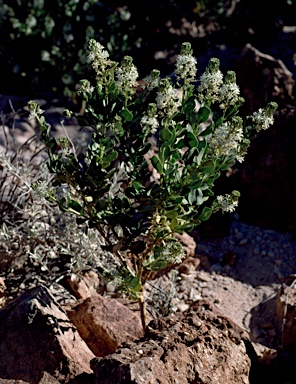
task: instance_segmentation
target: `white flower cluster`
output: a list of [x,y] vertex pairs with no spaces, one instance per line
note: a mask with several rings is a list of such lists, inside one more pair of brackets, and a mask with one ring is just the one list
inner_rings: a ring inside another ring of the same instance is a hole
[[144,78],[143,81],[143,88],[145,88],[149,91],[153,90],[153,89],[158,87],[160,81],[159,77],[160,73],[160,71],[155,69],[151,71],[150,75]]
[[230,106],[235,104],[239,101],[240,91],[238,86],[236,83],[236,76],[235,72],[231,71],[228,71],[225,77],[224,82],[219,91],[219,98],[218,102],[220,103],[220,107],[221,109],[225,109]]
[[173,115],[177,112],[179,107],[181,106],[181,102],[177,94],[176,89],[172,86],[171,81],[167,78],[161,80],[159,86],[156,98],[157,107],[166,111],[167,115],[171,117]]
[[106,68],[108,66],[113,62],[107,58],[109,58],[109,54],[101,44],[93,39],[90,39],[88,43],[88,48],[89,52],[88,59],[92,62],[92,66],[98,74],[103,72]]
[[222,213],[227,212],[231,212],[235,211],[235,210],[238,205],[238,199],[240,195],[241,194],[237,191],[234,191],[230,194],[226,194],[225,196],[219,195],[221,196],[217,196],[217,209],[221,209],[222,211]]
[[196,69],[197,62],[195,58],[193,56],[189,55],[179,55],[177,58],[176,62],[176,66],[175,73],[179,79],[181,79],[187,82],[187,83],[191,83],[195,81],[196,79],[196,75],[197,67]]
[[30,120],[38,117],[44,113],[44,110],[41,109],[39,105],[34,101],[29,101],[28,104],[29,109],[30,113],[28,119]]
[[212,103],[220,99],[219,91],[220,93],[220,88],[223,83],[223,75],[219,68],[220,62],[217,58],[211,58],[205,72],[202,75],[199,80],[200,84],[198,88],[200,102]]
[[91,85],[89,81],[85,79],[81,79],[83,80],[80,80],[79,87],[80,85],[79,89],[79,93],[86,93],[90,94],[94,91],[94,87],[92,86]]
[[141,125],[149,127],[149,130],[151,134],[155,134],[159,125],[158,121],[156,117],[150,117],[146,115],[144,115],[141,120]]
[[159,123],[157,119],[157,113],[156,115],[157,109],[157,108],[155,104],[154,103],[150,103],[148,106],[147,110],[147,114],[142,117],[140,122],[143,127],[148,128],[148,134],[155,134],[157,131],[158,126],[159,128]]
[[257,132],[268,129],[274,122],[274,120],[273,116],[268,116],[266,113],[265,109],[261,109],[261,107],[256,113],[255,111],[251,117],[254,124],[255,122],[255,128]]
[[176,63],[175,75],[176,73],[177,78],[183,80],[185,84],[189,84],[195,81],[196,79],[196,75],[197,67],[196,69],[197,62],[196,60],[192,55],[191,43],[185,42],[184,44],[183,42],[181,49],[180,54],[177,58]]
[[209,147],[215,156],[224,156],[231,157],[235,160],[242,162],[244,158],[240,150],[240,145],[243,141],[244,137],[243,132],[243,120],[239,117],[235,116],[230,120],[225,122],[213,132],[209,143]]
[[177,264],[181,263],[184,257],[185,257],[185,253],[183,248],[181,244],[177,241],[169,241],[163,249],[162,256],[165,261]]
[[117,77],[116,85],[118,89],[122,89],[128,91],[129,91],[134,87],[138,86],[137,80],[138,76],[138,72],[137,69],[133,63],[133,59],[129,56],[125,56],[122,61],[121,66],[122,67],[117,68],[115,73]]

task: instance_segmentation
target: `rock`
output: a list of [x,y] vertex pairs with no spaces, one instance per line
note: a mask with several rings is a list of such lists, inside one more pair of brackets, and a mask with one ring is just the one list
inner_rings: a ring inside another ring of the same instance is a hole
[[265,53],[261,52],[250,44],[247,44],[244,48],[241,56],[241,60],[239,66],[239,71],[237,71],[238,79],[238,83],[243,91],[243,95],[247,100],[246,106],[242,107],[242,109],[249,109],[245,112],[249,114],[263,107],[271,100],[276,101],[281,108],[290,103],[292,104],[294,99],[293,90],[294,84],[293,75],[287,68],[283,62]]
[[134,341],[142,336],[143,332],[139,316],[115,299],[108,299],[99,295],[96,295],[89,298],[67,310],[67,313],[72,322],[76,327],[81,337],[96,356],[105,356],[114,352],[118,349],[123,342]]
[[3,278],[0,277],[0,301],[1,303],[1,299],[5,297],[6,288]]
[[13,301],[0,311],[0,378],[28,381],[30,384],[61,383],[81,383],[87,384],[92,382],[92,372],[88,363],[94,356],[79,335],[77,331],[64,312],[59,306],[47,288],[40,286],[26,292]]
[[26,382],[22,380],[13,380],[1,379],[0,377],[0,384],[31,384],[27,382]]
[[270,348],[266,346],[259,343],[252,343],[252,344],[257,355],[259,364],[268,365],[273,364],[273,363],[276,359],[278,355],[278,353],[276,349]]
[[205,384],[248,384],[251,362],[246,352],[246,344],[251,345],[245,332],[230,320],[218,313],[214,306],[204,301],[197,302],[186,312],[177,314],[173,317],[159,318],[149,324],[147,338],[127,344],[111,355],[99,358],[94,358],[91,362],[91,366],[95,373],[97,384],[119,384],[123,383],[146,384],[194,383]]
[[82,277],[77,277],[76,281],[75,279],[73,282],[69,276],[66,280],[66,284],[69,288],[72,294],[78,299],[86,299],[92,296],[92,295],[96,295],[99,289],[100,289],[101,283],[97,273],[96,274],[93,270],[88,272],[84,273]]
[[281,337],[283,345],[281,346],[285,348],[289,346],[296,346],[296,324],[295,320],[296,316],[296,288],[293,286],[288,287],[282,286],[277,295],[276,300],[276,307],[277,311],[278,321],[281,326],[282,333]]

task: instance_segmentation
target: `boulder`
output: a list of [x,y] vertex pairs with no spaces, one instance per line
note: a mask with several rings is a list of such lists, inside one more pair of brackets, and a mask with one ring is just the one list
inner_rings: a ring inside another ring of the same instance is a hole
[[295,320],[296,316],[296,288],[293,283],[290,287],[282,286],[277,295],[276,300],[276,305],[278,320],[279,325],[280,323],[281,333],[282,347],[296,347],[296,324]]
[[108,299],[99,295],[95,295],[67,309],[68,316],[77,329],[81,337],[96,356],[105,356],[114,352],[120,347],[123,342],[133,341],[143,336],[143,332],[139,315],[131,310],[115,299]]
[[90,362],[95,374],[97,384],[118,384],[122,383],[145,384],[178,384],[194,383],[205,384],[248,384],[251,362],[246,350],[252,346],[245,332],[230,320],[217,312],[213,305],[204,301],[197,302],[185,313],[177,314],[173,317],[159,318],[151,322],[148,327],[148,334],[146,339],[128,343],[114,353],[106,357],[96,357]]
[[279,105],[279,109],[285,108],[288,103],[292,104],[294,99],[293,89],[294,85],[293,74],[290,72],[282,61],[260,51],[248,43],[244,48],[242,52],[238,71],[237,69],[238,82],[243,93],[242,96],[248,100],[241,109],[250,114],[266,105],[270,101],[276,101]]
[[0,378],[7,379],[22,380],[31,384],[60,383],[82,383],[87,384],[92,382],[93,377],[89,362],[94,356],[80,336],[76,329],[67,317],[65,312],[57,303],[47,288],[40,286],[26,292],[6,306],[0,312]]
[[78,276],[74,281],[69,277],[66,278],[66,285],[74,296],[78,299],[86,299],[94,295],[99,291],[102,290],[102,284],[97,273],[93,271],[87,271],[82,276]]

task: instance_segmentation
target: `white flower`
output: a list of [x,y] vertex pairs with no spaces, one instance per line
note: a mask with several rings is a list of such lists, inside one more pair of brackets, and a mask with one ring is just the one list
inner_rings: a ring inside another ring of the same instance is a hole
[[88,58],[92,63],[92,67],[96,70],[97,74],[100,74],[104,72],[105,68],[111,64],[112,64],[112,61],[107,58],[109,58],[109,54],[100,43],[95,41],[94,39],[90,39],[88,43],[88,47],[89,53]]
[[127,56],[122,59],[121,67],[117,68],[115,73],[117,77],[116,85],[118,89],[121,89],[131,91],[132,88],[137,86],[138,84],[136,80],[137,80],[138,76],[138,72],[132,61],[132,57],[128,56]]
[[194,82],[196,79],[196,75],[197,67],[196,69],[197,62],[195,58],[191,55],[179,55],[177,58],[176,62],[176,66],[175,73],[179,79],[181,79],[187,82],[188,83]]
[[223,83],[223,74],[219,69],[220,61],[213,57],[210,61],[205,73],[199,78],[200,84],[198,88],[199,96],[200,101],[204,101],[207,103],[213,103],[219,99],[219,94],[220,88]]
[[258,132],[263,129],[264,130],[268,129],[274,122],[274,118],[272,117],[268,117],[265,112],[265,110],[260,108],[257,112],[254,112],[252,116],[252,120],[255,124],[255,128],[257,132]]
[[241,194],[237,191],[234,191],[230,194],[226,194],[225,196],[219,195],[221,196],[217,196],[217,205],[216,209],[221,209],[222,211],[222,213],[227,212],[233,212],[236,208],[238,205],[238,199],[240,195]]
[[141,124],[144,128],[148,128],[148,133],[155,134],[159,125],[159,123],[157,119],[157,108],[155,104],[154,103],[150,103],[148,106],[147,110],[147,114],[142,117],[140,122]]
[[155,134],[157,131],[158,126],[159,128],[159,123],[156,117],[150,117],[146,115],[144,115],[141,120],[141,125],[148,127],[151,134]]
[[241,150],[240,145],[244,138],[243,133],[243,123],[241,118],[234,116],[231,120],[224,123],[215,130],[212,135],[209,142],[209,149],[213,152],[215,156],[224,156],[231,157],[235,160],[242,162],[243,160],[243,154]]
[[178,96],[176,91],[172,85],[169,79],[162,79],[160,82],[159,86],[159,90],[157,93],[156,99],[157,107],[160,109],[165,109],[167,114],[171,116],[177,112],[179,107],[180,105],[181,107],[181,102]]
[[236,76],[235,72],[231,71],[228,71],[225,77],[225,78],[224,82],[219,91],[219,97],[218,102],[220,103],[220,107],[221,109],[225,109],[230,106],[236,104],[239,100],[240,91],[238,86],[236,83]]
[[165,261],[177,264],[181,263],[184,257],[185,257],[185,253],[183,248],[181,244],[177,241],[171,241],[167,243],[162,252],[162,257]]
[[148,89],[146,90],[150,91],[155,88],[158,87],[160,81],[159,77],[160,73],[160,71],[154,69],[154,70],[151,71],[150,75],[144,78],[143,81],[143,86],[141,87]]
[[87,93],[91,94],[94,90],[94,89],[93,85],[92,87],[89,81],[85,79],[81,80],[80,79],[80,83],[79,86],[80,84],[79,92],[80,94]]
[[29,109],[30,113],[28,118],[29,120],[40,117],[44,112],[40,107],[35,101],[29,101],[28,104]]
[[268,129],[274,122],[274,120],[273,116],[278,106],[278,104],[274,102],[269,102],[266,107],[262,109],[261,108],[256,112],[253,113],[250,117],[255,126],[256,131],[259,132],[259,131]]

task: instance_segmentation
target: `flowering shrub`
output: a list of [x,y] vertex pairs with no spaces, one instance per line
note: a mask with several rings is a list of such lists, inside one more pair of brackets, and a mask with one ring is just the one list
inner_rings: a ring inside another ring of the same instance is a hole
[[[116,278],[120,288],[139,300],[144,330],[146,325],[144,285],[155,271],[165,268],[168,263],[180,263],[184,257],[184,250],[173,234],[189,231],[210,217],[215,211],[232,212],[238,204],[239,192],[235,191],[224,196],[215,196],[213,190],[215,181],[223,172],[237,161],[243,161],[253,132],[268,128],[272,124],[277,105],[272,102],[244,120],[236,115],[243,102],[235,81],[235,72],[229,71],[224,77],[219,68],[219,59],[212,58],[196,86],[196,62],[189,43],[184,43],[177,59],[175,68],[176,84],[169,78],[160,79],[158,70],[154,70],[140,84],[137,79],[138,73],[131,57],[125,57],[120,64],[111,60],[108,53],[101,44],[92,39],[88,43],[88,57],[97,76],[93,85],[87,80],[81,80],[78,93],[86,103],[84,115],[75,115],[81,125],[91,127],[94,132],[86,153],[79,152],[66,137],[58,142],[50,134],[50,127],[46,122],[37,103],[33,101],[29,102],[30,116],[37,118],[41,127],[42,137],[49,151],[49,168],[55,175],[55,185],[63,187],[65,193],[61,194],[52,189],[48,194],[48,199],[57,202],[62,210],[76,215],[79,222],[97,230],[105,240],[105,248],[120,265]],[[73,116],[72,112],[66,109],[65,116]]]

